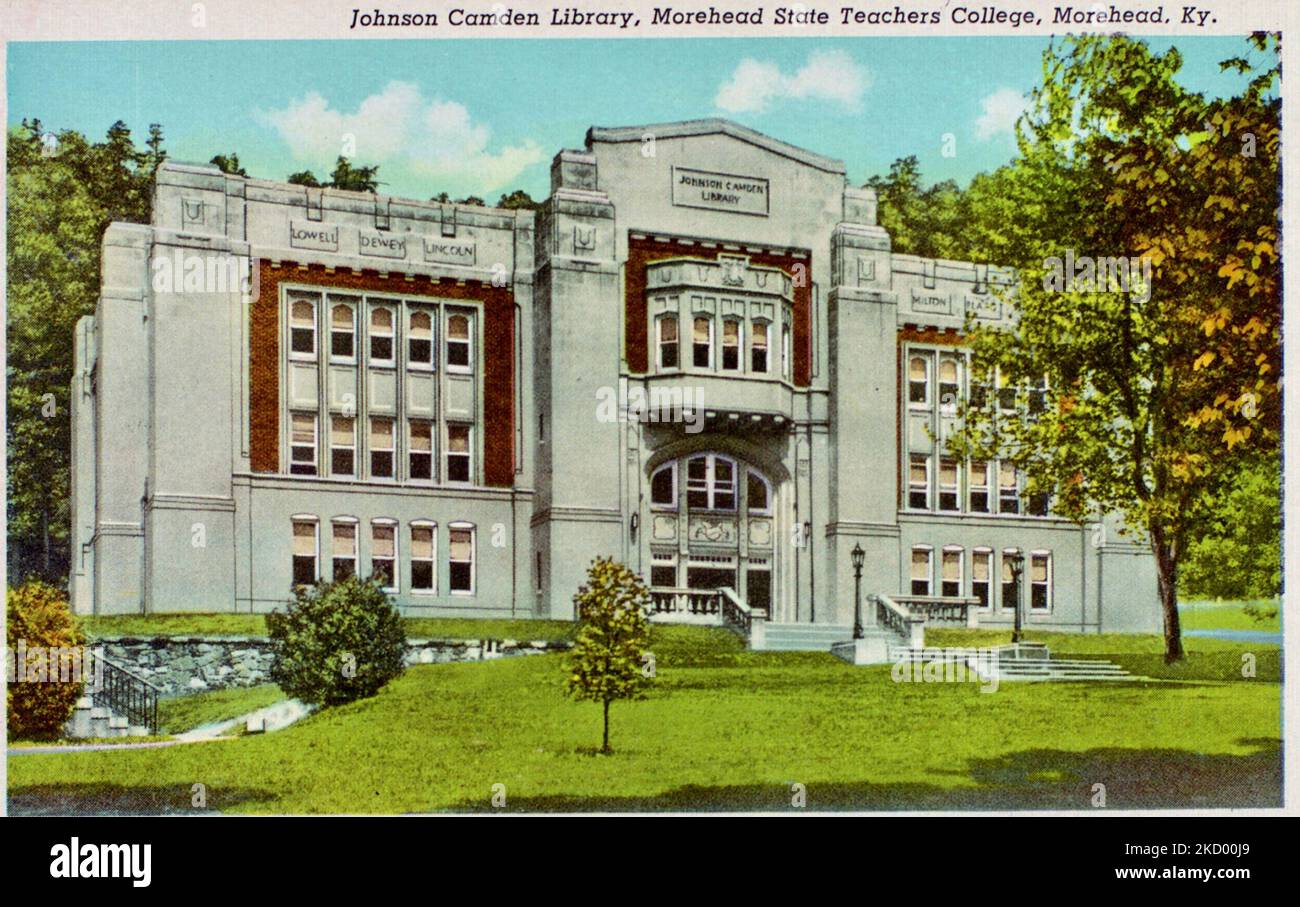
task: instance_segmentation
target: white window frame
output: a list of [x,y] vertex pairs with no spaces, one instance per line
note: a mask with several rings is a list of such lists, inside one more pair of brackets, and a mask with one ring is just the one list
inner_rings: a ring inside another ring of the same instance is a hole
[[[342,364],[353,365],[357,363],[358,327],[357,320],[358,308],[356,304],[351,302],[347,302],[337,299],[329,299],[329,342],[328,361],[332,364]],[[351,354],[346,356],[334,353],[334,338],[336,334],[349,334],[351,338]],[[340,308],[345,309],[349,314],[350,330],[336,329],[334,322],[334,312]]]
[[[664,464],[652,471],[650,479],[650,505],[652,510],[667,512],[676,512],[678,508],[679,489],[678,484],[678,462],[674,460]],[[654,480],[657,475],[665,471],[669,472],[672,489],[672,498],[671,503],[654,502]]]
[[[355,416],[338,413],[329,413],[329,419],[330,423],[328,436],[329,440],[329,475],[348,478],[356,478],[358,474],[359,461],[358,450],[358,420]],[[336,445],[334,438],[335,432],[335,421],[339,419],[352,421],[352,443],[350,447],[342,445]],[[335,470],[334,457],[335,450],[351,450],[353,467],[350,472],[339,472]]]
[[[1054,568],[1052,551],[1040,549],[1029,552],[1028,560],[1027,576],[1029,580],[1029,601],[1027,611],[1031,613],[1051,613],[1054,603]],[[1045,606],[1040,608],[1034,605],[1034,587],[1039,584],[1033,580],[1033,561],[1036,557],[1046,559],[1046,579],[1042,585],[1046,586]]]
[[[320,423],[319,414],[313,411],[297,410],[290,410],[289,421],[290,458],[289,463],[289,474],[307,477],[317,477],[321,476],[320,446],[319,441]],[[295,472],[294,465],[305,465],[305,461],[295,460],[295,450],[308,447],[294,440],[294,417],[309,417],[312,421],[312,430],[310,448],[312,455],[311,466],[312,472]]]
[[[936,509],[941,512],[950,513],[961,512],[962,508],[961,492],[962,468],[962,460],[952,457],[940,457],[936,474],[938,488],[937,493]],[[955,472],[954,482],[950,485],[945,485],[943,481],[944,463],[951,464]],[[944,494],[950,495],[955,506],[949,507],[944,506]]]
[[[691,359],[690,368],[705,371],[712,371],[715,367],[714,351],[715,343],[715,319],[710,313],[693,312],[691,318]],[[707,326],[707,337],[703,345],[707,348],[707,362],[703,366],[696,363],[696,347],[701,344],[696,338],[696,327],[698,321],[704,321]]]
[[399,522],[395,519],[382,517],[371,519],[370,552],[370,570],[373,577],[376,557],[374,552],[375,546],[375,529],[380,528],[386,528],[392,532],[393,551],[389,572],[390,584],[382,587],[385,592],[394,593],[400,593],[400,566],[401,562],[400,529]]
[[[473,523],[460,521],[448,523],[448,563],[449,591],[450,595],[471,596],[476,595],[477,538],[476,528]],[[461,561],[451,561],[451,532],[462,531],[469,531],[470,545],[470,558],[469,562],[470,586],[469,590],[458,590],[451,588],[451,563],[465,563]]]
[[[938,580],[939,584],[939,592],[941,596],[952,597],[960,597],[964,595],[965,583],[965,552],[963,547],[958,545],[945,545],[941,551]],[[944,562],[948,555],[956,554],[957,560],[958,573],[956,581],[957,590],[954,596],[948,596],[943,584],[949,582],[944,575]]]
[[[394,416],[372,414],[367,418],[366,427],[367,434],[366,439],[366,475],[368,479],[384,482],[396,482],[398,477],[397,444],[397,421]],[[391,448],[374,447],[374,424],[376,420],[387,420],[391,426],[390,439]],[[390,475],[379,475],[374,472],[374,453],[388,453],[390,457]]]
[[[400,306],[384,302],[370,305],[368,312],[367,327],[367,351],[368,361],[371,366],[382,368],[395,368],[397,357],[397,312]],[[388,339],[390,356],[386,358],[377,358],[373,356],[373,340],[384,338]],[[375,314],[381,310],[387,312],[390,320],[390,324],[387,330],[376,330],[374,323]]]
[[[407,436],[406,441],[406,474],[407,480],[415,484],[431,484],[437,481],[437,451],[436,447],[437,431],[437,420],[430,418],[419,417],[406,419]],[[414,446],[414,427],[417,422],[428,426],[429,451],[417,451]],[[428,478],[423,478],[414,477],[413,460],[418,455],[428,457]]]
[[[445,357],[447,372],[457,374],[472,374],[474,367],[474,341],[476,320],[474,314],[465,310],[453,309],[447,311],[444,320],[444,341],[447,345],[447,353]],[[452,339],[450,327],[453,318],[465,318],[467,330],[467,340]],[[466,350],[466,365],[452,365],[451,347],[452,343],[464,345]]]
[[[447,421],[446,426],[446,446],[444,454],[445,471],[444,478],[445,483],[459,486],[472,485],[474,481],[474,427],[472,423],[456,421]],[[450,439],[453,428],[463,428],[466,432],[466,452],[452,451]],[[466,458],[466,479],[453,479],[451,466],[452,456]]]
[[[908,566],[909,586],[908,584],[909,594],[915,596],[922,595],[927,597],[933,595],[934,585],[934,550],[931,545],[912,545]],[[925,580],[927,588],[927,592],[919,593],[914,591],[914,583],[918,582],[917,578],[913,576],[914,557],[917,552],[925,552],[927,559],[927,576]]]
[[[408,304],[406,308],[406,333],[403,354],[406,366],[409,370],[423,372],[435,372],[438,312],[436,307],[424,304],[413,305]],[[415,337],[412,321],[417,315],[427,318],[429,322],[428,335],[429,355],[428,362],[411,359],[410,344],[419,338]]]
[[[739,505],[739,470],[737,462],[734,458],[714,453],[697,453],[687,457],[686,477],[688,498],[692,490],[697,492],[703,490],[706,495],[706,506],[699,509],[728,513],[736,513]],[[719,489],[715,464],[720,460],[726,462],[731,466],[732,479],[729,488],[733,502],[732,508],[717,508],[717,500]],[[704,488],[691,488],[692,480],[689,471],[689,460],[704,458],[706,462],[706,475],[704,479],[693,481],[705,483]]]
[[330,574],[331,582],[337,582],[335,561],[344,559],[337,556],[334,549],[335,529],[339,527],[351,526],[353,534],[353,553],[352,558],[353,576],[360,577],[359,568],[360,551],[359,522],[357,518],[348,516],[332,517],[330,521],[331,531],[331,569]]
[[[772,484],[762,475],[753,469],[746,467],[746,484],[747,484],[745,505],[747,513],[751,515],[768,516],[772,515],[774,506]],[[764,509],[750,509],[748,499],[748,483],[755,481],[756,480],[764,487],[767,504]]]
[[[743,374],[747,371],[744,359],[745,347],[745,329],[743,317],[735,316],[726,316],[721,319],[722,328],[719,340],[719,371],[735,374]],[[734,325],[736,332],[736,342],[734,346],[736,364],[734,368],[727,368],[726,363],[726,351],[730,348],[726,342],[727,330],[727,325]]]
[[[438,594],[439,577],[438,564],[438,525],[435,521],[420,519],[409,522],[409,527],[413,535],[416,529],[427,529],[430,533],[430,554],[428,558],[416,558],[415,553],[415,545],[413,536],[410,544],[411,582],[411,594],[434,596]],[[420,588],[415,585],[414,576],[414,566],[417,562],[429,564],[431,584],[430,588]]]
[[[908,455],[907,510],[928,512],[932,509],[931,488],[932,482],[933,454],[911,453]],[[925,498],[925,505],[920,507],[914,505],[912,501],[913,489],[920,487],[912,478],[913,460],[920,460],[924,462],[925,472],[925,482],[924,486]]]
[[[1021,478],[1020,471],[1013,464],[1000,460],[997,463],[996,473],[997,513],[1019,516],[1024,515],[1024,503],[1021,498]],[[1004,464],[1013,470],[1015,481],[1014,490],[1013,488],[1016,510],[1004,509],[1003,505],[1004,489],[1002,482]]]
[[[680,319],[677,312],[666,312],[656,316],[655,321],[656,360],[658,369],[676,371],[682,368]],[[663,334],[663,325],[669,321],[673,321],[677,333],[675,341],[665,341]],[[676,365],[667,365],[664,361],[664,350],[669,344],[673,347],[676,354]]]
[[[981,461],[972,460],[967,470],[967,512],[981,514],[991,514],[996,513],[995,500],[995,490],[990,483],[991,466],[994,461],[987,460]],[[973,480],[975,476],[982,473],[984,480],[983,490],[985,497],[985,508],[978,511],[973,505],[973,495],[977,486]],[[973,465],[978,462],[983,462],[983,470],[976,470]]]
[[[932,366],[933,355],[929,352],[910,348],[907,358],[906,383],[907,403],[909,409],[927,410],[931,407],[932,393],[932,375],[934,370]],[[919,361],[924,365],[924,375],[922,379],[913,379],[912,374],[912,365]],[[913,384],[921,383],[923,390],[923,400],[912,400],[912,392]]]
[[[951,416],[956,414],[961,397],[962,377],[962,358],[954,355],[941,353],[938,358],[935,377],[936,400],[942,415]],[[955,377],[953,382],[944,382],[942,376],[942,372],[945,364],[951,364],[955,370]],[[944,385],[951,385],[953,389],[949,399],[945,399]]]
[[[320,581],[320,520],[315,514],[296,514],[290,517],[291,526],[291,589],[299,586],[314,585]],[[293,532],[298,524],[310,524],[313,529],[313,580],[311,584],[294,582],[294,561],[299,555],[295,554],[292,549],[293,543],[296,537]]]
[[784,381],[791,382],[792,366],[792,321],[787,317],[783,317],[780,334],[781,349],[781,376]]
[[[318,321],[319,307],[319,294],[312,298],[308,298],[287,293],[289,338],[288,347],[290,361],[316,362],[319,351],[319,328]],[[311,326],[312,348],[310,352],[294,350],[294,331],[308,330],[304,327],[296,327],[294,320],[294,308],[299,304],[309,305],[311,309]]]
[[[1000,553],[998,561],[998,598],[997,605],[1000,612],[1014,614],[1018,603],[1012,603],[1009,607],[1005,600],[1003,575],[1009,554],[1013,557],[1018,555],[1022,560],[1022,574],[1017,592],[1019,597],[1023,598],[1025,577],[1024,571],[1028,567],[1023,553],[1014,548],[1003,548]],[[1014,571],[1011,577],[1014,581]]]
[[[749,336],[749,360],[746,367],[750,374],[769,375],[771,366],[771,345],[773,329],[773,324],[770,320],[763,318],[756,318],[751,320]],[[754,367],[754,353],[761,350],[763,355],[764,366],[761,370]],[[754,342],[760,326],[763,330],[764,343],[760,346]]]
[[976,608],[982,612],[992,612],[996,601],[994,588],[995,582],[993,578],[997,571],[996,560],[993,549],[985,546],[976,546],[971,553],[971,595],[976,596],[976,578],[975,563],[978,558],[986,558],[987,566],[987,579],[984,581],[987,587],[985,599],[988,604]]

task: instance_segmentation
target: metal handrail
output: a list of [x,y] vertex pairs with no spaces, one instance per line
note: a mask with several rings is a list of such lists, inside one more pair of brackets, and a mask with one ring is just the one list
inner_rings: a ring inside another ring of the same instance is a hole
[[158,704],[161,688],[104,657],[100,651],[94,650],[91,657],[96,660],[90,697],[95,706],[107,708],[127,718],[131,724],[146,726],[151,734],[156,734],[159,728],[158,713]]

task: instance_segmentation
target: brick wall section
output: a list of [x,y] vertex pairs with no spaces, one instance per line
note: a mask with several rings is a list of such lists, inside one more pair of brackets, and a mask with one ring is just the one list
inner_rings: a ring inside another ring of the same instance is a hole
[[484,481],[487,486],[512,487],[514,475],[515,319],[513,290],[477,281],[434,280],[428,277],[391,273],[384,275],[375,270],[330,269],[318,264],[303,266],[290,262],[259,261],[260,292],[250,311],[250,450],[252,471],[273,473],[279,471],[279,324],[280,281],[335,290],[381,293],[412,298],[433,298],[481,302],[483,313],[483,348],[478,354],[483,365],[483,419]]
[[812,301],[811,276],[812,262],[810,253],[787,254],[768,251],[757,252],[743,246],[738,250],[725,248],[719,242],[710,249],[697,240],[688,245],[673,240],[663,241],[650,237],[630,236],[625,274],[625,352],[629,369],[632,373],[646,373],[649,369],[648,304],[646,297],[646,265],[666,258],[689,257],[716,260],[720,254],[744,254],[754,265],[779,268],[796,279],[796,264],[803,267],[803,281],[797,280],[793,290],[792,378],[795,386],[806,387],[811,383],[812,349],[811,311]]

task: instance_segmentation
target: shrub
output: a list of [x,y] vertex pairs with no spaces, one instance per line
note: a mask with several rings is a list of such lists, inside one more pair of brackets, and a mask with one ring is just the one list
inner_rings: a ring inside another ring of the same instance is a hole
[[267,625],[273,644],[274,660],[269,678],[289,695],[311,704],[338,705],[372,695],[403,672],[406,638],[400,614],[376,580],[351,577],[341,581],[296,589],[294,600],[285,612],[268,614]]
[[[11,738],[57,738],[70,717],[83,688],[82,660],[85,639],[62,593],[50,584],[33,580],[7,592],[7,647],[6,656],[8,732]],[[19,676],[19,642],[24,648],[23,676]],[[65,649],[53,658],[49,657],[49,649]]]

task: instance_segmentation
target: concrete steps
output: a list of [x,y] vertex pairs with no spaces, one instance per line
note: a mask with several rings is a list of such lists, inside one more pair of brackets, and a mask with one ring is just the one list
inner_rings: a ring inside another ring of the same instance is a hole
[[822,651],[829,652],[834,643],[852,639],[853,633],[852,625],[788,623],[777,623],[767,622],[764,627],[763,651]]
[[118,715],[108,708],[95,706],[90,697],[81,697],[76,703],[72,716],[65,726],[64,735],[71,739],[101,738],[146,736],[150,733],[147,727],[139,725],[132,725],[126,717]]
[[998,665],[999,680],[1010,681],[1092,681],[1131,680],[1138,679],[1120,666],[1108,661],[1085,659],[1027,659],[1001,660]]

